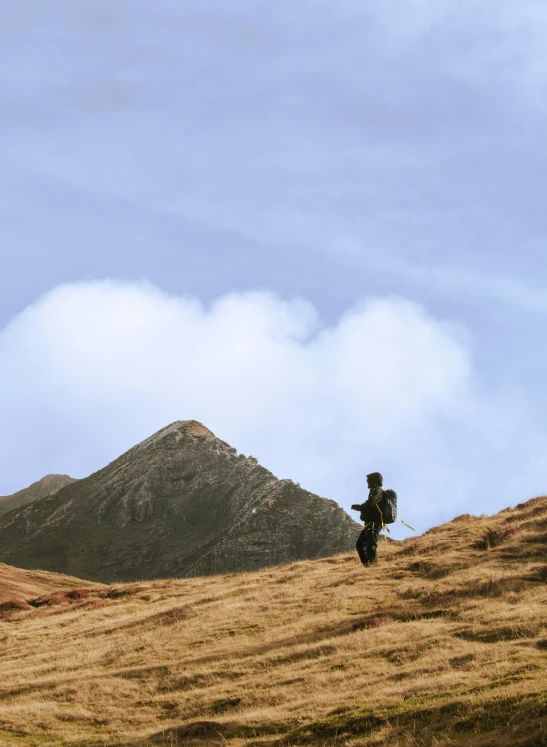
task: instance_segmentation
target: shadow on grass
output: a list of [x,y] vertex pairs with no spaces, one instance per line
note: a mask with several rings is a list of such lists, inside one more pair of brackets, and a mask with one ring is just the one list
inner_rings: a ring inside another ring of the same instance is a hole
[[232,739],[249,747],[295,747],[299,745],[342,745],[349,739],[372,739],[375,734],[387,729],[384,744],[399,745],[406,734],[412,733],[416,735],[415,745],[453,744],[482,747],[544,747],[547,730],[547,695],[543,692],[501,697],[491,690],[486,690],[483,699],[454,699],[452,694],[446,693],[435,696],[419,696],[403,701],[396,701],[387,707],[376,709],[364,706],[338,708],[318,719],[304,718],[263,723],[206,720],[196,721],[157,733],[145,740],[131,743],[132,747],[139,745],[206,745],[229,744]]

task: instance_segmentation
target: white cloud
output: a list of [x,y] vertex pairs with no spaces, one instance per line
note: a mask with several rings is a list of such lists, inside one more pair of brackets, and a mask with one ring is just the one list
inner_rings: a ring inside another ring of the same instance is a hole
[[[486,460],[494,464],[507,445],[505,437],[522,417],[522,401],[508,411],[506,400],[477,396],[464,332],[428,316],[420,307],[399,298],[369,299],[346,313],[333,327],[321,328],[312,305],[301,301],[286,302],[264,292],[223,296],[208,308],[192,298],[170,296],[147,284],[95,283],[59,286],[16,317],[0,335],[0,408],[4,413],[0,444],[5,463],[1,493],[11,492],[48,472],[63,471],[79,477],[103,466],[127,448],[173,420],[196,418],[246,454],[252,454],[281,477],[291,477],[307,488],[340,501],[345,507],[364,496],[364,474],[379,468],[403,496],[402,516],[422,529],[438,518],[448,518],[461,510],[474,510],[477,486]],[[495,427],[490,437],[482,422],[486,416]],[[502,481],[512,462],[510,458],[499,468]]]

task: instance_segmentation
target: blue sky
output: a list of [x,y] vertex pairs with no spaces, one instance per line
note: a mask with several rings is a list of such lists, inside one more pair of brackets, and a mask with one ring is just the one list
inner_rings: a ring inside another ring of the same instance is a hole
[[[24,0],[0,4],[0,378],[4,428],[0,493],[9,493],[53,470],[84,476],[167,422],[193,416],[278,473],[348,505],[359,497],[366,472],[381,468],[403,497],[404,516],[422,528],[464,511],[493,512],[544,491],[547,477],[545,359],[547,187],[546,127],[547,9],[543,2],[396,0],[381,2],[121,2]],[[219,349],[232,360],[229,385],[223,377]],[[129,310],[148,329],[155,318],[154,332],[124,322]],[[142,362],[161,358],[164,366],[148,368]],[[181,353],[194,339],[192,361]]]

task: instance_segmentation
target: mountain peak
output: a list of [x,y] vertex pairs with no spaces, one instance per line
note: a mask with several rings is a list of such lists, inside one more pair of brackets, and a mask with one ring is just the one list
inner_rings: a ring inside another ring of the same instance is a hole
[[140,446],[146,446],[157,443],[166,437],[172,434],[179,437],[183,436],[204,437],[211,439],[217,439],[214,433],[208,429],[201,423],[195,420],[177,420],[161,429],[137,445]]

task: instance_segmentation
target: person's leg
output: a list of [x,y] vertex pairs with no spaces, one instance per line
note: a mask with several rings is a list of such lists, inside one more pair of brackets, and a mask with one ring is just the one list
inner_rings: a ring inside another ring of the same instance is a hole
[[365,547],[366,539],[366,534],[367,530],[363,530],[360,534],[357,540],[356,547],[359,557],[363,565],[368,565],[368,561]]
[[379,528],[377,524],[372,524],[366,529],[365,546],[365,553],[368,563],[374,563],[377,559],[377,540]]

